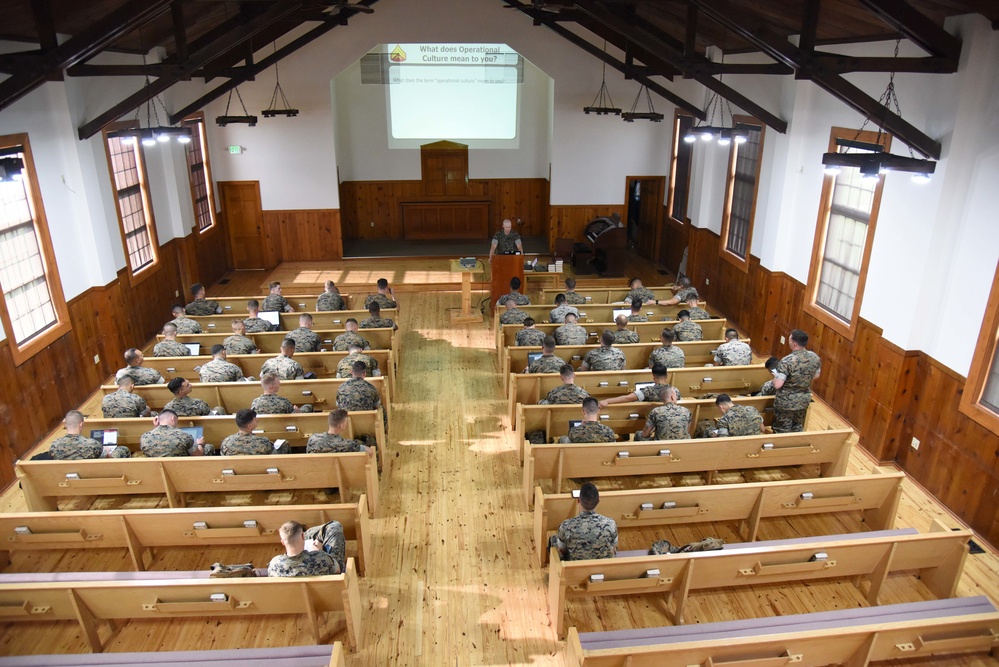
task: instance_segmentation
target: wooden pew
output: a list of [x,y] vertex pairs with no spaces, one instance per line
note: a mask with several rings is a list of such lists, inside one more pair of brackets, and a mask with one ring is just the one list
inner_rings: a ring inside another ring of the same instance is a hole
[[[717,551],[655,555],[628,555],[596,560],[562,561],[556,548],[550,549],[549,584],[549,614],[559,638],[564,637],[566,628],[566,603],[569,598],[614,595],[654,594],[667,597],[667,605],[672,602],[671,621],[676,625],[682,624],[689,593],[700,590],[761,585],[781,585],[835,578],[852,578],[859,589],[862,576],[870,581],[866,597],[869,604],[876,605],[888,575],[895,572],[918,571],[921,581],[940,599],[955,595],[972,535],[970,530],[951,531],[936,521],[928,534],[915,531],[887,531],[731,545]],[[603,581],[590,581],[593,574],[603,574]],[[654,576],[646,576],[651,569],[659,572]],[[827,558],[814,558],[823,552]]]
[[[296,520],[308,527],[336,520],[342,524],[346,541],[356,541],[357,570],[362,577],[370,558],[371,540],[367,495],[361,494],[356,503],[315,505],[90,511],[0,513],[0,561],[9,562],[10,554],[38,550],[43,551],[103,548],[127,548],[135,571],[146,571],[153,558],[153,550],[157,548],[263,544],[279,548],[278,528],[287,521]],[[194,529],[195,522],[205,522],[208,528]],[[257,522],[252,528],[243,526],[246,521]],[[18,527],[30,529],[30,535],[18,531]]]
[[[758,619],[612,632],[578,633],[575,627],[570,628],[567,644],[568,664],[574,667],[660,667],[664,665],[767,667],[796,663],[804,665],[842,664],[851,667],[865,667],[874,661],[903,660],[907,664],[930,664],[932,656],[970,651],[996,653],[999,630],[999,613],[985,596],[946,599]],[[720,632],[724,633],[724,641],[717,640]]]
[[[216,344],[223,344],[224,340],[231,335],[231,328],[228,324],[212,329],[207,333],[177,335],[177,341],[183,343],[200,343],[202,353],[210,353],[211,347]],[[255,342],[261,354],[275,355],[280,352],[280,346],[287,332],[275,331],[276,332],[249,333],[245,335]],[[384,328],[382,329],[365,329],[359,333],[370,343],[372,349],[394,349],[395,330]],[[341,325],[339,328],[313,329],[319,336],[323,349],[332,350],[333,341],[339,335],[346,331]],[[152,357],[154,344],[164,338],[161,333],[142,350],[147,359]]]
[[[370,316],[368,310],[345,310],[343,311],[306,311],[313,316],[315,331],[338,329],[349,318],[354,317],[359,323]],[[245,316],[245,308],[243,313],[203,316],[191,316],[192,319],[200,323],[204,331],[219,331],[231,334],[231,321],[236,317]],[[300,312],[280,313],[281,330],[288,331],[298,328]],[[381,311],[381,317],[397,320],[397,309],[385,309]]]
[[340,454],[302,454],[223,457],[219,456],[47,461],[17,461],[15,468],[29,511],[57,511],[59,498],[150,494],[165,495],[171,508],[186,507],[185,493],[244,493],[256,491],[285,492],[297,489],[339,489],[341,503],[351,502],[351,489],[362,489],[367,495],[371,516],[378,511],[379,483],[376,463],[364,452]]
[[[270,667],[275,664],[284,667],[346,667],[342,642],[338,641],[331,645],[299,646],[281,647],[174,651],[103,653],[102,667],[147,665],[170,666],[193,665],[216,667]],[[12,667],[92,667],[94,663],[91,654],[64,654],[60,655],[35,655],[0,658],[0,667]]]
[[[581,407],[577,405],[531,405],[517,404],[516,435],[519,459],[523,462],[527,441],[526,434],[533,431],[545,431],[547,442],[556,442],[558,438],[568,434],[570,421],[581,419]],[[662,404],[653,402],[616,404],[600,410],[601,422],[614,430],[622,441],[628,441],[634,433],[643,429],[650,411]],[[722,414],[713,399],[682,399],[679,403],[692,412],[691,429],[692,436],[698,421],[704,419],[718,419]],[[741,397],[735,400],[738,404],[753,406],[762,414],[765,425],[771,425],[773,414],[773,396]]]
[[[578,281],[575,289],[579,295],[588,298],[588,303],[584,305],[599,304],[608,304],[623,303],[630,291],[628,287],[617,286],[591,287],[581,288]],[[554,305],[554,300],[557,295],[566,293],[563,284],[560,288],[542,288],[540,293],[541,303]],[[668,287],[648,287],[655,295],[657,300],[667,301],[675,296],[675,292]],[[702,300],[699,305],[707,310],[706,302]]]
[[786,467],[812,464],[820,465],[820,477],[844,476],[855,434],[851,429],[718,438],[709,440],[675,440],[646,442],[527,445],[523,474],[523,497],[529,507],[533,504],[535,484],[541,480],[551,480],[553,493],[561,493],[563,480],[573,478],[600,478],[687,473],[706,473],[708,485],[717,471]]
[[[343,612],[346,618],[348,646],[355,650],[360,636],[362,608],[354,561],[348,558],[345,572],[339,575],[288,578],[264,577],[209,579],[206,572],[163,572],[150,579],[142,573],[129,573],[132,577],[112,579],[105,573],[79,573],[78,580],[68,580],[63,574],[60,581],[46,581],[52,574],[28,575],[0,575],[0,618],[8,622],[71,620],[77,621],[91,651],[97,653],[104,649],[98,634],[97,622],[201,617],[213,622],[220,618],[239,618],[254,615],[305,615],[316,644],[322,642],[322,616],[331,612]],[[226,596],[221,600],[211,600],[217,593]],[[24,583],[6,583],[15,577]]]
[[[875,474],[817,479],[619,491],[605,491],[600,494],[599,512],[615,520],[618,529],[709,522],[740,522],[740,537],[746,542],[756,541],[761,520],[776,517],[785,518],[822,513],[861,512],[868,530],[885,530],[893,528],[902,491],[904,473],[886,468],[875,468]],[[542,566],[546,565],[548,537],[555,532],[563,521],[578,515],[580,505],[572,494],[544,494],[540,487],[535,487],[534,538],[535,553]],[[663,508],[665,503],[674,503],[671,508]],[[654,509],[642,509],[649,502]]]
[[[263,393],[259,382],[238,382],[234,383],[192,383],[192,397],[204,400],[212,407],[220,405],[231,415],[241,409],[249,407],[253,400]],[[282,381],[278,394],[288,399],[296,406],[311,405],[315,411],[328,411],[336,409],[336,392],[346,379],[318,379],[309,380]],[[165,384],[136,386],[133,391],[145,400],[150,409],[160,411],[174,397]],[[378,391],[389,419],[392,419],[392,407],[385,377],[366,378]],[[117,391],[117,385],[102,385],[99,393],[103,396]],[[101,416],[99,400],[91,411],[93,415]]]
[[[705,368],[697,367],[670,369],[668,382],[679,389],[681,398],[694,398],[709,394],[727,393],[734,396],[749,394],[759,390],[765,382],[774,376],[762,365]],[[575,375],[575,384],[583,388],[592,396],[601,399],[622,395],[633,391],[635,384],[652,381],[651,373],[648,369],[640,370],[580,372]],[[511,420],[515,427],[517,404],[536,404],[554,388],[563,384],[558,373],[540,374],[519,374],[510,374],[508,397]]]
[[[256,299],[262,304],[269,292],[261,295],[251,296],[215,297],[211,298],[223,307],[223,314],[239,317],[246,317],[246,303],[251,299]],[[295,295],[281,294],[297,312],[307,312],[316,311],[316,305],[319,294],[302,295],[304,294]],[[344,299],[346,309],[361,309],[366,295],[359,298],[357,308],[354,307],[356,297],[352,294],[341,293],[340,296]],[[317,290],[321,293],[323,288]]]

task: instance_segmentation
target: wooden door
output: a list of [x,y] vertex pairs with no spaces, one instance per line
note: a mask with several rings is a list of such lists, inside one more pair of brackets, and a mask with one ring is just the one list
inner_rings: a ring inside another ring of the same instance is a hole
[[228,228],[233,261],[233,269],[268,269],[265,248],[265,239],[263,231],[263,220],[259,181],[237,181],[229,182],[221,181],[218,183],[222,206]]
[[[630,202],[633,187],[637,182],[640,198],[636,203],[636,220],[631,220],[632,215],[628,215],[629,239],[633,241],[636,250],[640,256],[653,260],[655,252],[662,234],[662,212],[664,204],[665,182],[665,177],[659,176],[652,177],[628,177],[626,187],[626,202]],[[637,223],[637,233],[630,226]]]

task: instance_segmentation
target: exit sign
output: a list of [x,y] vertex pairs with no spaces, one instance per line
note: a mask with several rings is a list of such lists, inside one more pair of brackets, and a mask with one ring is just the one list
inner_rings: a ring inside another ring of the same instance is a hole
[[237,145],[231,145],[227,148],[229,149],[229,153],[233,155],[237,155],[242,153],[242,147]]

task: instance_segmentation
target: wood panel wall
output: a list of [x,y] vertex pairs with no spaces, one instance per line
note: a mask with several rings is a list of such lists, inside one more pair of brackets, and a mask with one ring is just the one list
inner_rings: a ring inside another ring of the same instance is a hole
[[[170,309],[173,302],[187,302],[187,291],[192,281],[212,285],[230,270],[224,229],[217,229],[202,236],[191,235],[170,241],[160,247],[161,264],[155,276],[133,287],[123,269],[110,284],[89,289],[71,300],[68,305],[72,330],[20,366],[14,366],[7,340],[0,342],[0,374],[5,380],[0,386],[0,422],[5,426],[0,441],[0,487],[14,482],[13,463],[61,421],[66,412],[77,407],[110,375],[124,365],[123,352],[130,347],[143,345],[171,318]],[[94,364],[94,355],[99,355],[100,363]]]
[[549,213],[549,247],[554,249],[556,239],[563,238],[571,239],[575,242],[583,242],[583,232],[587,224],[597,218],[609,216],[614,212],[618,212],[624,218],[624,205],[551,205]]
[[[805,330],[810,336],[809,347],[823,358],[822,374],[813,386],[817,393],[860,431],[860,444],[882,461],[895,461],[992,544],[999,544],[999,436],[960,413],[958,407],[966,379],[922,351],[906,351],[884,339],[880,328],[861,318],[854,341],[850,341],[803,312],[805,285],[787,275],[762,268],[757,257],[752,257],[746,274],[719,257],[720,238],[709,230],[686,226],[666,225],[672,242],[689,244],[688,272],[702,295],[748,334],[757,353],[782,356],[791,350],[779,340],[795,327]],[[922,442],[917,452],[909,446],[914,436]]]
[[264,233],[267,238],[276,240],[274,251],[274,256],[270,258],[275,266],[282,261],[324,261],[342,259],[343,255],[340,219],[340,209],[315,209],[313,210],[263,210]]
[[[340,184],[341,224],[344,238],[400,240],[404,238],[401,202],[425,200],[422,180],[404,181],[348,181]],[[498,230],[503,218],[520,219],[520,225],[515,224],[515,230],[523,236],[544,236],[548,229],[549,184],[547,179],[470,179],[465,197],[471,199],[490,199],[491,228]]]

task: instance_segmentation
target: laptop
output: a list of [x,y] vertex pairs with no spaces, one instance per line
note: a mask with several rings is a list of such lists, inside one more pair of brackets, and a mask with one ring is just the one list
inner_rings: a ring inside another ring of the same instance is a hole
[[200,350],[201,344],[199,343],[184,343],[190,352],[191,356],[197,356],[200,354]]
[[612,320],[616,320],[617,316],[623,315],[626,317],[630,316],[632,312],[630,308],[625,309],[613,309],[612,314]]
[[180,428],[180,430],[191,435],[196,442],[198,439],[203,437],[204,428],[200,426],[195,427],[184,427]]
[[260,311],[258,316],[272,325],[276,329],[280,324],[280,319],[278,311]]
[[569,428],[570,430],[575,427],[580,425],[582,422],[582,420],[569,420],[568,422]]
[[531,352],[527,354],[528,365],[529,365],[543,356],[543,352]]
[[638,391],[639,390],[644,391],[649,388],[653,387],[656,384],[653,382],[641,382],[634,385],[634,390]]
[[459,263],[460,267],[466,269],[474,269],[477,264],[477,259],[474,257],[468,257],[466,258],[460,258]]

